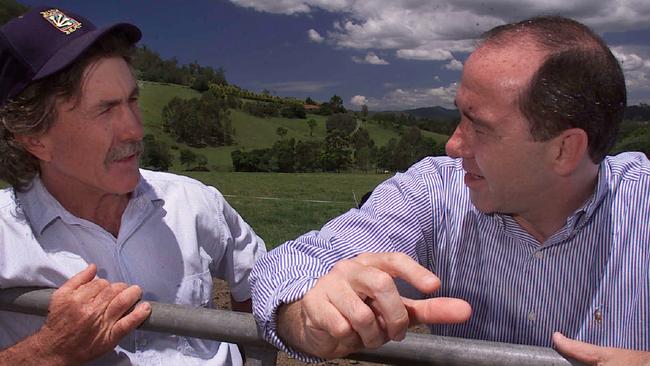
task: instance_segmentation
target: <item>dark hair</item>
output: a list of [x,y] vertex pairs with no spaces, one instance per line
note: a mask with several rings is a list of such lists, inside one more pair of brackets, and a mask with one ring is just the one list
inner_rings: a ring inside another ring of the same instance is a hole
[[532,41],[535,46],[547,54],[545,59],[530,81],[526,89],[520,94],[519,107],[522,113],[529,121],[531,134],[536,141],[545,141],[558,135],[563,131],[570,128],[579,128],[585,131],[588,137],[589,155],[593,162],[599,163],[614,145],[626,105],[626,93],[624,76],[619,63],[603,40],[588,27],[576,21],[558,16],[547,16],[533,18],[520,22],[497,27],[485,33],[481,45],[498,45],[508,43]]
[[40,80],[34,82],[18,95],[0,108],[0,177],[18,190],[26,189],[33,178],[39,171],[39,164],[38,159],[26,150],[19,141],[15,140],[16,135],[36,136],[45,133],[50,129],[57,117],[57,107],[61,101],[79,100],[82,90],[82,81],[84,72],[89,65],[98,59],[115,56],[122,57],[130,64],[130,56],[134,49],[132,43],[119,33],[109,33],[98,40],[73,63],[62,71]]

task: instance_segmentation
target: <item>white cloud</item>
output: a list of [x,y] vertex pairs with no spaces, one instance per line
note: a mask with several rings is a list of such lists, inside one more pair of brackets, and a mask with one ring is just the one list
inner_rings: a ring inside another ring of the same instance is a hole
[[350,100],[350,102],[352,105],[359,106],[367,105],[368,104],[368,100],[365,96],[359,95],[354,95]]
[[650,47],[630,47],[621,46],[612,48],[612,52],[619,61],[624,72],[628,94],[628,104],[637,104],[640,102],[647,102],[650,92]]
[[[327,36],[339,47],[361,49],[398,49],[398,57],[421,59],[431,53],[430,57],[447,52],[467,52],[471,50],[472,40],[493,26],[542,14],[558,14],[574,18],[593,27],[598,31],[617,31],[644,28],[650,23],[650,0],[522,0],[518,1],[506,0],[477,1],[473,0],[441,0],[435,1],[413,0],[229,0],[240,6],[252,8],[258,11],[280,14],[307,14],[321,8],[338,16]],[[441,60],[439,56],[430,59]]]
[[369,107],[374,110],[399,110],[435,106],[442,106],[448,108],[454,108],[454,100],[457,88],[457,83],[452,83],[446,87],[430,88],[416,88],[412,89],[398,88],[386,93],[382,98],[377,98],[367,97],[366,100]]
[[382,59],[373,52],[368,52],[364,58],[362,58],[357,56],[353,56],[352,59],[354,62],[359,63],[369,64],[376,65],[387,65],[390,63],[389,62],[383,59]]
[[305,1],[301,0],[229,0],[239,6],[252,8],[258,11],[279,14],[291,15],[293,14],[308,13],[317,8],[333,12],[342,11],[347,7],[349,1],[345,0],[309,0]]
[[313,29],[309,29],[308,32],[308,38],[313,42],[320,43],[324,41],[324,39],[317,31]]
[[444,66],[445,69],[457,71],[462,71],[463,67],[463,63],[455,59],[452,59],[450,62],[445,65]]
[[612,49],[612,52],[619,61],[624,71],[636,70],[645,67],[649,61],[642,58],[638,55],[634,53],[625,53],[624,48],[620,47],[616,47]]
[[420,48],[416,49],[401,49],[397,50],[396,55],[399,58],[406,59],[423,60],[427,60],[440,61],[452,59],[453,57],[450,51],[442,49],[433,49]]

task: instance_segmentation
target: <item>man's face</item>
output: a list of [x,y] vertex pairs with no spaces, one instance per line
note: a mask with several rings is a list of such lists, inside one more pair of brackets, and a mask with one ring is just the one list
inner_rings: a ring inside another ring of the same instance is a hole
[[497,212],[522,216],[532,210],[544,209],[544,191],[552,189],[554,178],[548,164],[551,158],[546,142],[534,142],[529,130],[529,124],[518,109],[518,98],[544,58],[542,54],[528,47],[508,46],[504,47],[484,46],[471,55],[465,64],[461,83],[455,100],[461,114],[460,124],[446,145],[447,155],[463,158],[463,167],[466,172],[464,180],[469,189],[472,202],[480,211],[487,213]]
[[138,87],[126,62],[121,57],[101,58],[90,64],[84,72],[82,83],[82,93],[79,101],[73,100],[61,102],[57,108],[58,115],[53,125],[41,138],[43,149],[40,159],[42,179],[49,188],[74,190],[80,194],[124,194],[133,191],[139,180],[139,158],[143,134],[142,122],[138,105]]

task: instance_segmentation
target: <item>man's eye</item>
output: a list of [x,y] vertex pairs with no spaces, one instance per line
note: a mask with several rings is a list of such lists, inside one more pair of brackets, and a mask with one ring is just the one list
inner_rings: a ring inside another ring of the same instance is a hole
[[99,115],[103,115],[108,113],[114,108],[110,107],[109,107],[102,109],[99,114]]

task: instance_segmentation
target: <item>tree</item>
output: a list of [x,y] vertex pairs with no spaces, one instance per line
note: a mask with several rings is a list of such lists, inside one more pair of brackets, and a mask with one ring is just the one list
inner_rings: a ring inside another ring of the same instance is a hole
[[317,105],[317,103],[309,97],[307,97],[305,101],[305,104],[310,105]]
[[314,119],[310,119],[307,121],[310,131],[310,137],[313,137],[313,131],[317,124],[317,123]]
[[351,137],[353,147],[357,150],[366,147],[374,146],[374,141],[370,137],[369,132],[363,128],[359,128]]
[[338,113],[332,115],[327,118],[326,123],[326,127],[327,131],[331,130],[336,129],[342,132],[347,135],[350,135],[356,128],[357,124],[356,120],[353,116],[349,114]]
[[209,83],[207,78],[203,75],[198,75],[195,79],[191,86],[191,88],[196,90],[200,92],[203,92],[209,90]]
[[324,115],[330,115],[336,113],[346,113],[346,110],[343,105],[343,101],[341,97],[337,95],[333,95],[330,99],[330,102],[322,103],[318,111],[319,114]]
[[321,170],[321,161],[323,145],[321,141],[308,141],[306,142],[298,141],[295,147],[295,170],[301,172],[312,172]]
[[207,157],[205,155],[201,154],[197,154],[197,156],[196,161],[198,170],[204,171],[208,171],[207,167],[208,161]]
[[363,106],[362,104],[361,115],[361,117],[363,118],[364,122],[368,116],[369,110],[368,112],[368,107],[365,103]]
[[302,119],[306,118],[306,112],[304,106],[300,104],[291,103],[287,105],[286,105],[280,109],[280,113],[282,117],[289,118],[295,118]]
[[217,146],[229,145],[233,143],[233,132],[230,120],[229,101],[226,95],[216,90],[210,89],[202,94],[200,98],[194,98],[186,100],[175,97],[164,107],[162,113],[164,130],[171,133],[179,142],[184,142],[194,147]]
[[337,129],[333,129],[327,132],[322,160],[322,166],[324,171],[334,171],[339,172],[345,169],[349,166],[351,159],[351,154],[349,136],[343,132]]
[[187,149],[182,149],[180,152],[179,160],[181,164],[185,165],[188,170],[192,164],[196,163],[197,159],[197,154],[192,151],[193,150]]
[[276,130],[276,134],[282,139],[287,135],[288,131],[286,128],[279,126]]
[[172,160],[171,154],[166,143],[156,140],[154,136],[148,133],[143,139],[145,149],[141,157],[141,165],[144,167],[155,170],[163,171],[167,171],[170,166],[171,166]]
[[343,105],[343,101],[341,97],[337,95],[333,95],[330,99],[329,104],[332,111],[332,113],[344,113],[347,111],[346,110]]
[[273,147],[273,154],[275,159],[277,163],[277,168],[279,172],[295,172],[295,141],[292,137],[291,139],[283,139],[275,143]]
[[355,166],[359,169],[365,172],[369,171],[372,167],[373,153],[373,149],[369,147],[362,147],[362,148],[355,150],[354,156],[355,160]]

